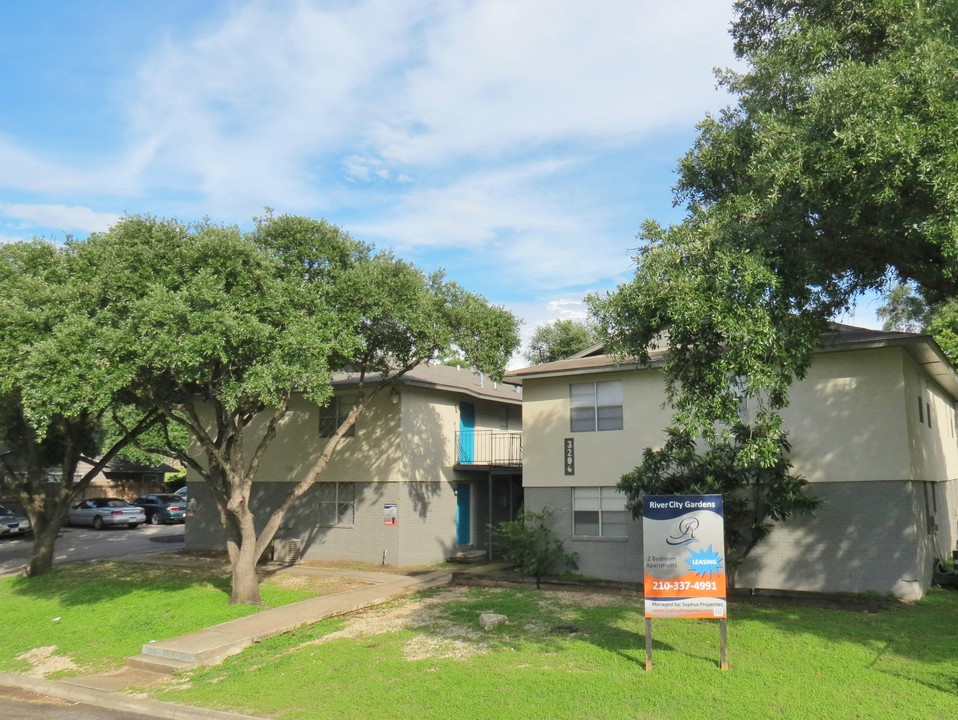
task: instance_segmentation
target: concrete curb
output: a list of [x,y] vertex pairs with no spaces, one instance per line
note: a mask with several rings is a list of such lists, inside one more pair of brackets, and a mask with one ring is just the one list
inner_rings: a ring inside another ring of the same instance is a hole
[[0,686],[15,688],[37,694],[104,708],[168,720],[263,720],[257,717],[221,711],[211,710],[142,698],[137,698],[81,686],[64,681],[54,681],[0,672]]

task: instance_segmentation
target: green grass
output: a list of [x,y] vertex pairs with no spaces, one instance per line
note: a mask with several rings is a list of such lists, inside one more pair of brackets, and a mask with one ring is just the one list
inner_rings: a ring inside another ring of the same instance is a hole
[[[317,718],[571,718],[580,719],[825,718],[953,718],[958,712],[958,593],[937,590],[911,607],[889,603],[876,613],[775,602],[732,602],[729,623],[730,671],[719,670],[719,625],[715,621],[654,620],[654,670],[645,673],[644,628],[641,600],[620,600],[598,607],[581,606],[575,593],[472,589],[463,597],[455,597],[434,607],[418,626],[401,625],[388,614],[409,601],[365,613],[366,618],[384,618],[383,627],[364,635],[317,642],[347,624],[340,619],[267,641],[221,665],[192,673],[182,685],[155,693],[161,699],[291,720]],[[510,623],[487,633],[478,629],[478,614],[487,609],[508,615]]]
[[[608,598],[600,603],[583,603],[584,594],[516,589],[458,589],[434,591],[267,640],[215,667],[201,669],[145,690],[158,699],[287,720],[322,718],[517,718],[671,720],[787,718],[882,718],[958,718],[958,592],[934,589],[923,601],[910,605],[870,602],[868,613],[843,600],[826,608],[770,599],[731,602],[729,625],[729,671],[720,671],[717,621],[654,620],[654,669],[645,673],[644,626],[641,598]],[[194,571],[101,564],[66,568],[43,578],[0,580],[0,612],[6,630],[0,634],[0,670],[26,672],[29,664],[14,657],[32,648],[52,645],[86,670],[117,666],[149,639],[166,638],[243,615],[255,609],[228,606],[228,579]],[[265,582],[263,598],[272,605],[300,598],[305,591],[288,591]],[[487,632],[480,629],[477,616],[485,610],[506,614],[510,623]]]
[[[71,660],[81,671],[102,670],[123,666],[126,658],[139,653],[142,645],[152,640],[165,639],[257,612],[254,606],[229,606],[229,577],[200,569],[174,568],[113,563],[94,563],[68,566],[38,578],[8,578],[0,581],[0,616],[4,629],[0,634],[0,671],[27,672],[31,661],[17,657],[37,648],[56,648],[55,655]],[[265,606],[277,606],[315,596],[313,589],[285,589],[272,580],[266,580],[260,588]],[[51,676],[77,674],[68,670]]]

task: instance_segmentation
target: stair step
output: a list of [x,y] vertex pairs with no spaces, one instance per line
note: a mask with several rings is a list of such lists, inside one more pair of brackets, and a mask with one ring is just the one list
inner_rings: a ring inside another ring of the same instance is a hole
[[190,669],[196,666],[197,663],[145,654],[139,655],[127,658],[127,666],[164,674],[171,675]]

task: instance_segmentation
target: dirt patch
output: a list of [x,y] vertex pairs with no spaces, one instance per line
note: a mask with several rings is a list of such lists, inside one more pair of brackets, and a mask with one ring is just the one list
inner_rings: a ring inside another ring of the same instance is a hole
[[367,572],[376,572],[390,574],[399,574],[413,576],[424,574],[438,570],[455,568],[454,564],[448,563],[437,563],[425,565],[407,566],[397,566],[347,561],[321,560],[323,561],[301,561],[297,566],[308,568],[347,570]]
[[265,581],[280,588],[287,589],[306,590],[317,595],[328,595],[367,587],[370,584],[350,577],[317,577],[287,572],[272,575]]
[[67,670],[74,670],[79,668],[69,657],[56,655],[58,646],[46,646],[31,650],[16,657],[16,659],[27,661],[30,665],[30,670],[26,673],[28,676],[42,678],[52,673]]
[[[430,597],[405,601],[400,604],[368,609],[352,615],[341,630],[308,643],[314,645],[345,638],[359,640],[404,630],[420,631],[403,646],[403,655],[407,660],[442,659],[463,659],[490,652],[495,636],[479,628],[477,612],[474,626],[448,619],[443,609],[447,603],[465,599],[470,588],[457,586],[442,591]],[[564,609],[603,606],[622,603],[624,598],[601,593],[557,591],[542,591],[540,601],[542,608],[560,615]],[[530,623],[523,626],[526,631],[536,634],[548,634],[552,625]]]
[[308,645],[320,644],[339,639],[362,639],[409,629],[417,630],[429,627],[428,633],[418,634],[403,647],[403,655],[408,660],[465,658],[489,652],[489,648],[484,641],[484,633],[477,628],[468,628],[444,618],[442,610],[444,603],[465,598],[468,588],[456,587],[441,592],[431,597],[407,601],[400,604],[363,610],[352,615],[342,629],[313,641]]

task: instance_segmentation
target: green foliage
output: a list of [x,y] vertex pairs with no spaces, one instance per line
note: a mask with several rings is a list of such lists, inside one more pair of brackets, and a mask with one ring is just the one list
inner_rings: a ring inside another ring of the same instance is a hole
[[942,349],[947,358],[954,364],[958,362],[958,299],[953,298],[930,304],[916,287],[907,285],[897,285],[886,294],[877,314],[885,321],[883,326],[885,330],[908,332],[925,332],[931,335]]
[[877,317],[883,320],[883,329],[887,331],[910,332],[922,332],[926,327],[930,310],[928,305],[913,285],[897,284],[884,294],[882,304],[877,311]]
[[953,298],[939,304],[931,310],[926,331],[931,334],[942,349],[948,359],[954,364],[958,364],[958,299]]
[[553,512],[547,508],[537,512],[522,508],[514,520],[501,522],[491,530],[503,540],[505,558],[516,565],[518,571],[524,575],[534,577],[539,588],[543,576],[560,572],[566,569],[578,569],[578,553],[566,551],[561,540],[555,536],[549,521]]
[[642,495],[699,494],[723,495],[726,559],[730,577],[733,581],[735,572],[754,547],[766,537],[773,527],[772,522],[783,522],[794,514],[811,515],[822,501],[806,493],[807,480],[791,473],[792,466],[787,457],[790,448],[784,436],[777,439],[778,453],[773,462],[757,462],[746,450],[753,434],[761,431],[740,423],[733,428],[731,440],[715,444],[702,453],[691,437],[674,429],[670,430],[666,444],[659,450],[645,449],[642,464],[621,477],[618,487],[627,496],[627,507],[635,517],[641,516]]
[[594,344],[596,340],[596,334],[594,328],[586,322],[567,319],[559,319],[552,323],[538,326],[531,337],[528,351],[524,355],[525,359],[533,364],[547,363],[567,358]]
[[[51,570],[54,544],[68,507],[86,489],[103,464],[157,420],[153,409],[141,409],[131,415],[125,432],[107,433],[103,422],[115,408],[123,404],[130,378],[127,366],[107,361],[105,351],[117,338],[105,333],[95,320],[100,306],[90,302],[75,245],[58,246],[45,241],[0,245],[0,334],[5,340],[0,346],[0,441],[8,452],[0,454],[0,481],[15,494],[31,520],[34,544],[29,570],[32,576]],[[76,473],[81,456],[97,457],[99,463],[83,474]]]
[[731,424],[735,383],[745,383],[749,396],[767,401],[761,455],[773,455],[778,411],[786,402],[789,383],[805,374],[817,336],[831,317],[847,309],[862,292],[883,288],[890,278],[917,285],[932,304],[955,296],[958,289],[958,74],[958,4],[955,0],[794,3],[783,0],[739,0],[731,33],[743,71],[721,73],[720,81],[736,100],[735,105],[701,122],[696,143],[680,163],[676,200],[688,208],[682,223],[666,228],[646,223],[634,281],[607,297],[590,300],[611,352],[642,357],[657,340],[669,343],[664,369],[681,429],[713,438],[713,423]]
[[[248,232],[207,222],[191,226],[147,217],[129,217],[77,247],[89,302],[99,309],[94,319],[112,341],[104,349],[104,364],[126,369],[131,399],[142,407],[157,407],[167,420],[164,432],[177,425],[189,431],[193,444],[188,448],[168,432],[166,445],[207,484],[224,520],[227,546],[234,569],[234,602],[257,602],[254,566],[292,504],[318,479],[342,438],[374,396],[420,363],[457,352],[472,366],[498,379],[518,342],[517,321],[510,313],[444,279],[441,273],[427,275],[411,264],[357,241],[333,224],[304,217],[266,215]],[[358,401],[324,448],[267,519],[254,518],[248,501],[260,462],[276,436],[294,392],[320,405],[330,399],[333,373],[348,370],[358,381]]]

